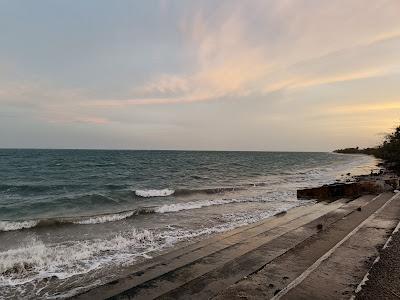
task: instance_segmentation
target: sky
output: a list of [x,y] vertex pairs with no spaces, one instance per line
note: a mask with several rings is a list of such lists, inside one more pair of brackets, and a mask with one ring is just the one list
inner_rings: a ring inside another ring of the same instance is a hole
[[116,1],[96,0],[75,1],[47,0],[30,1],[0,0],[0,147],[23,148],[174,149],[201,150],[324,151],[351,146],[375,146],[400,122],[400,0],[395,0],[244,0],[214,1],[120,0]]

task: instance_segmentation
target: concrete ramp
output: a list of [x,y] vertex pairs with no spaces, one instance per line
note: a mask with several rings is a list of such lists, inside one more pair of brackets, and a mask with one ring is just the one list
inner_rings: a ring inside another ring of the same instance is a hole
[[[400,201],[391,193],[385,193],[377,196],[364,196],[350,202],[344,199],[328,204],[319,203],[315,205],[293,209],[284,214],[201,241],[192,245],[180,248],[146,262],[133,266],[130,274],[118,280],[74,297],[78,299],[185,299],[254,299],[283,298],[292,299],[330,298],[349,297],[369,268],[365,261],[376,253],[376,246],[381,244],[397,224],[400,213]],[[333,275],[337,280],[329,280]],[[324,285],[324,293],[320,292]]]

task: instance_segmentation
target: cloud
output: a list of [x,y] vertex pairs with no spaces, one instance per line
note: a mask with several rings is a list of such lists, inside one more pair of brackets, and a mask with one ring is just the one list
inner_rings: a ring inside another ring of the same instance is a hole
[[97,100],[89,105],[108,106],[143,105],[189,103],[201,101],[209,101],[225,98],[235,98],[255,94],[266,94],[279,90],[291,91],[335,83],[341,83],[376,77],[382,77],[400,71],[398,65],[394,62],[400,60],[400,51],[393,51],[400,48],[400,23],[394,19],[393,10],[400,7],[396,1],[383,2],[378,0],[374,6],[366,9],[363,1],[355,0],[342,4],[349,8],[344,10],[340,3],[314,2],[312,6],[306,1],[283,1],[268,3],[261,1],[253,1],[244,7],[242,2],[231,2],[214,7],[212,12],[204,8],[198,8],[181,21],[181,32],[186,43],[183,52],[189,52],[192,60],[186,71],[174,73],[155,74],[151,80],[133,89],[132,97]]
[[330,75],[311,76],[307,77],[306,76],[297,78],[294,77],[283,82],[278,82],[273,85],[267,85],[264,91],[269,92],[282,89],[290,90],[291,89],[300,89],[314,87],[327,84],[339,83],[370,78],[377,77],[385,76],[390,74],[390,69],[380,68],[375,69],[371,69],[359,70],[354,72],[334,74]]
[[382,111],[387,111],[400,110],[400,100],[398,101],[379,103],[363,103],[365,104],[360,103],[356,105],[348,104],[350,105],[337,106],[333,106],[329,109],[330,113],[352,114],[371,113]]
[[[279,142],[282,130],[287,130],[285,138],[296,137],[302,129],[310,136],[317,131],[342,134],[351,129],[355,137],[357,129],[369,128],[369,132],[385,131],[392,121],[387,119],[399,113],[396,97],[388,98],[399,92],[397,88],[384,83],[383,79],[394,80],[400,72],[400,42],[399,1],[375,1],[366,6],[364,0],[311,1],[307,0],[257,1],[234,1],[188,2],[179,6],[169,6],[168,0],[161,3],[162,15],[171,19],[161,24],[171,24],[179,37],[164,40],[160,50],[157,43],[147,43],[155,37],[147,27],[137,23],[140,32],[133,44],[153,47],[148,52],[160,52],[149,57],[115,42],[109,49],[103,40],[101,60],[95,67],[93,61],[75,61],[74,66],[81,64],[87,68],[83,74],[93,75],[87,82],[84,75],[76,79],[83,88],[74,88],[76,82],[54,74],[54,78],[43,77],[33,80],[5,82],[0,75],[0,104],[5,113],[22,118],[28,115],[46,122],[89,124],[112,128],[120,126],[129,133],[140,124],[137,135],[146,136],[146,129],[154,127],[177,137],[175,141],[190,141],[195,145],[197,136],[203,136],[204,145],[217,126],[221,130],[215,137],[215,145],[229,136],[235,143],[239,134],[249,137],[247,143],[263,143],[258,135],[260,130],[274,136],[269,129],[277,127],[275,139]],[[110,70],[109,65],[115,65],[116,58],[133,70],[118,70],[116,75],[105,72],[99,75],[97,70]],[[374,82],[377,92],[371,93],[371,86],[362,86],[363,82]],[[171,58],[174,62],[165,67],[163,61]],[[154,134],[154,145],[161,135]],[[170,125],[179,124],[179,130]],[[175,24],[170,15],[176,16]]]
[[171,103],[204,101],[232,95],[241,95],[250,93],[257,81],[266,71],[268,66],[263,55],[263,51],[256,45],[250,45],[245,42],[245,33],[242,17],[234,10],[226,19],[220,20],[218,24],[210,24],[201,12],[182,24],[181,28],[186,40],[186,48],[195,49],[194,61],[195,71],[184,75],[176,74],[163,74],[139,87],[134,90],[137,94],[148,97],[123,100],[104,101],[104,103],[119,105],[124,104],[150,104]]
[[0,87],[0,105],[4,108],[23,109],[22,113],[26,115],[29,110],[29,115],[50,123],[76,123],[97,124],[97,125],[111,123],[107,118],[91,115],[95,112],[86,111],[82,110],[80,103],[87,103],[90,99],[85,91],[81,89],[69,89],[57,88],[41,82],[4,82]]

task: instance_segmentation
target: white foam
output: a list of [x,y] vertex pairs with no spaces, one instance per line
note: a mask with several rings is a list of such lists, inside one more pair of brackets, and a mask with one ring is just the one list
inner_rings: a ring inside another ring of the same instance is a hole
[[89,224],[97,224],[101,223],[112,222],[122,220],[130,217],[135,214],[135,211],[127,211],[129,212],[124,212],[120,213],[103,215],[95,216],[84,219],[73,221],[74,224],[88,225]]
[[160,213],[164,213],[175,212],[184,210],[199,209],[199,208],[211,206],[216,205],[222,205],[234,203],[253,202],[258,201],[260,200],[250,199],[216,199],[212,200],[205,200],[188,202],[182,203],[166,204],[159,207],[155,208],[155,212]]
[[[60,218],[61,222],[77,224],[83,225],[104,223],[108,222],[112,222],[122,220],[130,217],[137,212],[133,210],[134,211],[120,212],[122,213],[107,214],[95,216],[85,217],[80,218],[82,219],[70,220]],[[0,231],[12,231],[24,229],[32,228],[38,225],[42,220],[28,220],[26,221],[0,221]]]
[[288,202],[280,204],[279,207],[273,208],[269,210],[263,211],[259,213],[246,213],[226,214],[222,216],[222,223],[211,226],[205,226],[201,228],[192,230],[178,229],[170,228],[170,232],[165,232],[160,234],[160,236],[165,242],[165,246],[172,246],[178,242],[188,240],[205,235],[207,235],[225,232],[239,227],[254,223],[272,216],[280,212],[289,210],[291,208],[309,203],[310,202],[305,201],[305,202],[300,201],[292,202],[288,201]]
[[68,242],[56,244],[46,244],[39,240],[33,239],[18,248],[0,252],[0,286],[14,286],[23,284],[37,279],[41,279],[55,276],[60,279],[68,278],[74,275],[86,273],[108,263],[125,262],[129,259],[133,259],[157,248],[153,234],[147,230],[140,231],[133,229],[123,235],[117,235],[108,240],[103,240],[99,239],[80,241]]
[[163,197],[172,195],[175,191],[171,189],[163,189],[159,190],[155,189],[151,189],[147,190],[136,190],[135,193],[137,196],[149,198],[147,197]]
[[11,231],[18,230],[22,229],[35,227],[38,223],[38,221],[36,220],[30,220],[26,221],[0,221],[0,231]]
[[[257,213],[224,214],[220,222],[207,224],[199,228],[188,229],[171,226],[165,227],[161,230],[137,230],[133,228],[122,234],[117,235],[109,239],[98,239],[68,242],[53,244],[45,244],[41,241],[34,239],[16,249],[0,252],[0,274],[0,286],[14,289],[24,284],[55,276],[61,280],[66,280],[74,275],[83,274],[96,270],[109,270],[114,266],[120,266],[133,263],[139,257],[147,259],[152,252],[158,250],[175,245],[176,243],[207,235],[223,232],[267,218],[283,210],[303,204],[299,201],[288,201],[268,210]],[[29,289],[23,290],[29,293]],[[225,202],[229,200],[219,200]]]

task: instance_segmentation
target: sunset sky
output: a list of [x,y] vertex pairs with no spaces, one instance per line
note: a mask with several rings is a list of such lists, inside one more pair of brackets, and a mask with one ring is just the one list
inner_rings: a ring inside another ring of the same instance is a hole
[[42,0],[34,1],[0,0],[0,147],[141,149],[258,150],[325,151],[348,146],[374,146],[400,121],[400,0],[363,0],[323,1],[319,0],[157,1],[108,1],[96,0],[76,1]]

